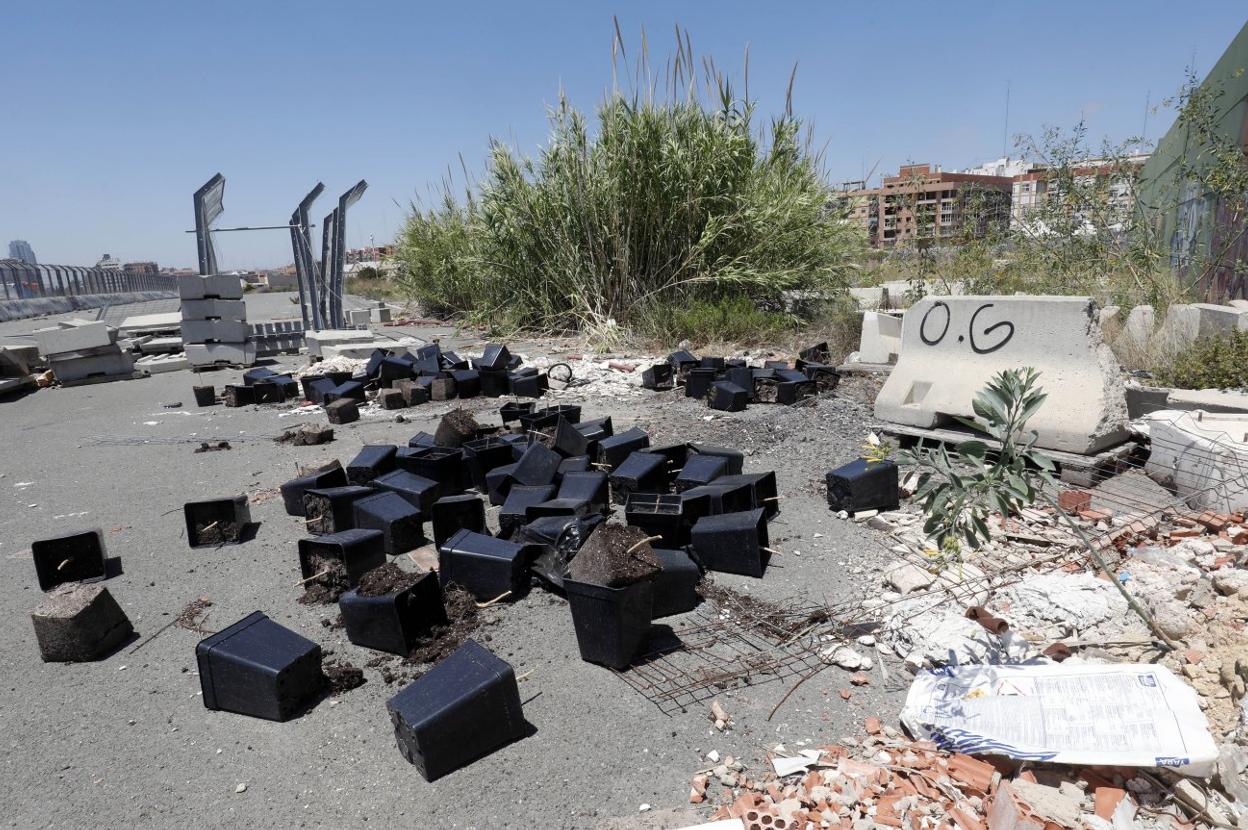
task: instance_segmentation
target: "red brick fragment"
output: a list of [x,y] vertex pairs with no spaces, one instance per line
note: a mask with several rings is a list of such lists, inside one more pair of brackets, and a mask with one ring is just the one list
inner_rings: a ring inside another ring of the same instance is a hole
[[1064,490],[1059,494],[1058,501],[1059,506],[1063,511],[1077,513],[1091,509],[1091,494],[1083,490],[1071,489],[1069,490]]

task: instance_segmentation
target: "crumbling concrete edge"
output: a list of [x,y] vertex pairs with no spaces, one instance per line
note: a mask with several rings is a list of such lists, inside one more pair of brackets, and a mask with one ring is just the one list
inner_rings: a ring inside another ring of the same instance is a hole
[[65,297],[43,297],[11,300],[0,300],[0,322],[72,312],[77,310],[98,308],[108,305],[119,305],[176,298],[178,293],[171,291],[146,291],[115,294],[76,295]]

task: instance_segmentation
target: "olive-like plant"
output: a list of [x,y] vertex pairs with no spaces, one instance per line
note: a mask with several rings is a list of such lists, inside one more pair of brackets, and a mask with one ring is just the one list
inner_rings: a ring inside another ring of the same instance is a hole
[[951,454],[944,445],[934,448],[920,446],[900,453],[902,462],[912,464],[920,475],[914,495],[924,511],[924,531],[937,547],[927,553],[937,567],[962,561],[963,545],[975,550],[990,540],[987,518],[996,511],[1006,518],[1035,503],[1056,468],[1051,459],[1034,449],[1038,434],[1025,428],[1048,397],[1037,384],[1040,373],[1030,367],[1002,371],[974,396],[973,409],[977,419],[958,418],[960,422],[998,441],[1000,448],[990,447],[984,440],[972,439],[957,444]]

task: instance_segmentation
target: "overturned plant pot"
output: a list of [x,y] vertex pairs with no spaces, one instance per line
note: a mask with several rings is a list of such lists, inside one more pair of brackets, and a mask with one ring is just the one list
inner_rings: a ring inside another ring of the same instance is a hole
[[427,781],[432,781],[524,736],[528,728],[523,716],[516,677],[511,666],[470,638],[451,655],[391,698],[386,705],[394,727],[399,750]]
[[655,581],[655,591],[652,614],[653,620],[690,611],[697,607],[703,599],[696,589],[703,576],[703,571],[697,562],[683,549],[661,549],[655,548],[654,553],[662,568]]
[[441,588],[436,574],[429,572],[417,574],[403,571],[391,562],[366,573],[356,588],[343,594],[338,601],[348,639],[356,645],[405,656],[416,646],[419,638],[433,627],[447,623]]
[[536,546],[519,544],[462,529],[439,548],[439,577],[443,586],[455,584],[466,590],[479,600],[489,601],[505,596],[515,599],[526,593],[529,586],[530,564],[542,551]]
[[90,531],[77,532],[32,542],[31,552],[40,589],[48,591],[63,583],[100,579],[105,576],[105,550],[101,530],[95,529]]
[[372,495],[378,492],[371,487],[356,485],[345,485],[325,488],[311,488],[304,492],[304,510],[307,532],[317,534],[328,534],[354,528],[354,502]]
[[435,545],[440,549],[446,541],[461,530],[467,530],[486,535],[485,504],[480,496],[467,494],[443,497],[434,503],[431,513],[431,520]]
[[897,465],[892,460],[871,461],[860,458],[826,474],[827,498],[830,509],[852,513],[870,510],[896,510],[899,505],[899,478]]
[[702,564],[709,570],[761,578],[769,561],[768,534],[765,511],[761,508],[752,510],[702,517],[691,530],[691,545]]
[[68,583],[53,588],[31,615],[42,659],[46,662],[82,662],[98,660],[114,652],[133,635],[133,627],[125,614],[104,585]]
[[398,555],[415,549],[424,544],[423,516],[419,510],[396,493],[382,492],[353,502],[353,516],[355,527],[361,529],[375,530],[382,533],[384,551],[388,555]]
[[396,468],[396,459],[397,449],[396,445],[364,445],[358,454],[346,467],[347,476],[350,484],[359,485],[366,485],[379,476],[392,471]]
[[197,405],[202,407],[216,405],[216,400],[215,387],[210,385],[200,386],[193,386],[193,392]]
[[385,563],[386,559],[381,530],[351,529],[336,533],[298,540],[298,552],[301,575],[306,582],[326,576],[331,583],[343,579],[348,586],[355,586],[365,573]]
[[242,541],[251,522],[250,509],[245,495],[228,498],[186,503],[183,507],[189,546],[193,548],[238,543]]
[[205,708],[283,722],[299,713],[322,693],[326,683],[321,664],[322,653],[320,646],[273,621],[260,611],[256,611],[236,623],[198,643],[196,653]]
[[306,517],[305,510],[304,497],[309,490],[316,490],[347,486],[348,482],[347,473],[336,459],[330,467],[291,480],[281,485],[280,489],[285,510],[288,515]]

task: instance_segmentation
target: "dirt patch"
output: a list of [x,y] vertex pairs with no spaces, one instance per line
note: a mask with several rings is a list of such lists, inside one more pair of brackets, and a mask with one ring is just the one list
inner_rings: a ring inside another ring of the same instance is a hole
[[442,592],[448,623],[434,627],[422,638],[404,661],[405,664],[414,665],[438,662],[451,654],[477,631],[482,623],[480,612],[472,595],[457,586],[449,586]]
[[174,623],[178,627],[205,635],[216,633],[203,627],[204,620],[200,617],[206,616],[207,609],[211,607],[213,603],[206,597],[200,597],[187,605],[176,617]]
[[332,428],[309,424],[305,424],[298,427],[286,430],[273,440],[277,443],[286,443],[298,446],[307,446],[323,444],[334,440],[334,432]]
[[192,451],[196,454],[210,452],[226,450],[230,450],[233,448],[228,441],[221,441],[214,444],[207,442],[201,442],[200,446]]
[[804,632],[811,626],[826,622],[831,618],[831,614],[823,609],[813,610],[788,607],[756,598],[717,584],[709,579],[704,579],[696,586],[698,594],[714,605],[716,609],[736,617],[763,636],[773,638],[798,634]]
[[315,578],[304,583],[305,592],[297,601],[302,604],[328,604],[337,602],[338,598],[350,588],[344,564],[339,560],[319,555],[314,555],[309,558],[309,566]]
[[847,373],[841,376],[836,388],[839,397],[846,398],[860,403],[873,406],[887,375],[883,373],[863,373]]
[[322,669],[328,683],[330,696],[337,696],[359,687],[366,682],[363,670],[345,661],[336,660],[323,662]]
[[434,438],[437,445],[447,447],[460,447],[464,442],[475,439],[479,425],[471,414],[463,409],[455,409],[443,417],[439,423]]
[[195,522],[195,532],[199,545],[219,545],[238,542],[243,532],[244,525],[232,522],[213,521],[215,522]]
[[575,581],[611,587],[621,587],[632,584],[657,574],[662,569],[643,530],[630,526],[603,524],[593,531],[571,564],[571,576]]
[[406,572],[393,563],[386,563],[367,572],[360,580],[357,590],[358,596],[372,597],[395,593],[405,590],[415,584],[421,578],[421,574]]
[[340,612],[336,617],[330,618],[329,617],[321,619],[321,626],[330,630],[336,630],[344,628],[344,621]]

